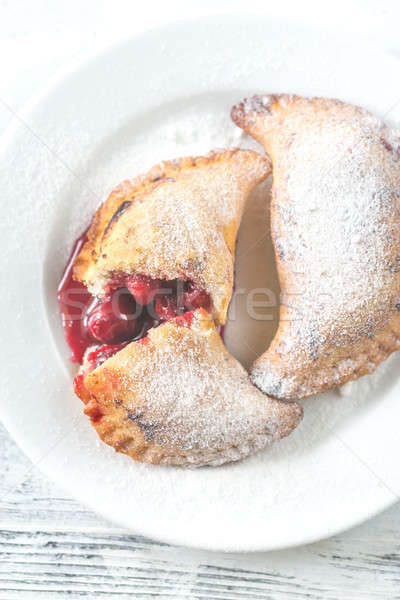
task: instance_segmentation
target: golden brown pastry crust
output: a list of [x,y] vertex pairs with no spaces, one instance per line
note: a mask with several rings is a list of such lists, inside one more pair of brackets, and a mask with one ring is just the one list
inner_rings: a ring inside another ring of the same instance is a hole
[[93,424],[103,441],[138,461],[160,464],[191,466],[216,465],[240,459],[287,435],[295,428],[302,418],[302,406],[269,398],[252,385],[246,371],[226,350],[209,314],[201,309],[194,312],[190,327],[185,325],[187,316],[178,318],[150,331],[147,340],[131,343],[85,377],[82,398],[86,403],[85,413],[92,417]]
[[400,136],[364,109],[336,100],[320,98],[304,98],[282,94],[258,96],[245,100],[232,109],[232,120],[263,145],[273,163],[273,182],[271,212],[272,233],[282,294],[279,329],[268,350],[255,361],[252,371],[252,381],[266,393],[281,398],[298,398],[325,391],[371,372],[400,345]]
[[224,324],[232,291],[234,250],[236,236],[245,200],[253,187],[270,175],[269,161],[253,151],[236,149],[212,152],[206,156],[194,158],[190,157],[163,162],[153,168],[146,174],[120,184],[96,212],[89,230],[87,242],[75,260],[74,277],[85,284],[94,295],[102,296],[108,282],[114,273],[142,274],[155,279],[190,279],[209,293],[213,302],[214,316],[218,324]]

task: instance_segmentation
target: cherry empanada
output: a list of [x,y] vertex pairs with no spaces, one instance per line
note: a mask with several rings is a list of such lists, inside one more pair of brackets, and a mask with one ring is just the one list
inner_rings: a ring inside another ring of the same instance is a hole
[[238,460],[263,448],[269,443],[287,435],[295,428],[302,418],[302,409],[300,405],[270,398],[253,386],[246,371],[227,351],[209,314],[202,308],[175,318],[149,331],[147,336],[139,341],[130,343],[96,367],[87,357],[76,380],[76,390],[86,405],[85,410],[102,440],[111,446],[139,461],[157,464],[190,466],[215,465]]
[[[84,284],[95,297],[107,297],[113,289],[127,288],[139,304],[147,305],[157,296],[156,312],[164,321],[179,313],[176,298],[176,285],[184,308],[193,309],[202,307],[212,312],[217,324],[224,324],[232,291],[235,240],[245,200],[254,186],[266,178],[270,172],[270,162],[252,150],[214,151],[205,157],[185,158],[160,163],[146,174],[120,184],[97,211],[88,232],[88,240],[75,260],[73,277]],[[166,282],[172,282],[174,298],[158,293],[161,288],[169,288]]]
[[320,98],[306,98],[282,94],[257,96],[244,100],[232,109],[233,121],[263,145],[273,164],[273,182],[271,212],[272,234],[282,295],[279,328],[269,348],[253,365],[252,380],[262,391],[279,398],[298,398],[324,391],[371,372],[400,345],[400,136],[366,110],[337,100]]

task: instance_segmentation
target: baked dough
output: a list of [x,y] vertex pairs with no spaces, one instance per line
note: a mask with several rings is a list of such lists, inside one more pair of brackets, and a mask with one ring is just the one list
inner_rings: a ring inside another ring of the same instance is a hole
[[253,386],[246,371],[227,351],[209,314],[202,309],[186,314],[149,331],[148,336],[139,342],[132,342],[86,376],[79,394],[86,404],[85,413],[89,415],[101,439],[109,445],[139,461],[158,464],[187,466],[216,465],[240,459],[263,448],[268,444],[287,435],[295,428],[302,418],[302,409],[300,405],[270,398]]
[[400,345],[400,136],[366,110],[334,99],[310,98],[282,94],[257,96],[245,100],[232,108],[232,120],[263,145],[273,164],[273,182],[271,212],[272,234],[282,295],[279,328],[269,348],[253,365],[252,380],[262,391],[279,398],[299,398],[322,392],[371,372]]
[[160,163],[146,174],[120,184],[96,212],[88,233],[88,240],[74,262],[74,278],[84,283],[92,294],[99,297],[104,296],[108,284],[112,278],[121,274],[138,274],[155,279],[192,281],[197,287],[206,291],[211,297],[214,317],[218,325],[225,322],[233,285],[234,251],[236,236],[246,198],[254,186],[266,178],[270,172],[270,162],[254,151],[237,149],[211,152],[208,156],[193,158],[189,157]]

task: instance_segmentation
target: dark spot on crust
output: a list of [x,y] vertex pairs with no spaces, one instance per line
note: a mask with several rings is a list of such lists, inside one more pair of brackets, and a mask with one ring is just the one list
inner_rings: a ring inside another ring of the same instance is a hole
[[104,414],[99,404],[96,402],[94,403],[92,402],[86,406],[85,412],[89,417],[93,423],[95,423],[99,421],[104,415]]
[[250,104],[252,111],[257,112],[270,113],[270,106],[272,102],[272,97],[269,97],[267,102],[265,101],[263,96],[254,96],[249,99],[246,101]]
[[319,356],[319,336],[316,327],[312,326],[309,333],[309,347],[312,358],[314,361],[318,360]]
[[134,412],[128,409],[127,410],[127,416],[130,420],[135,421],[136,421],[142,417],[143,413],[143,411]]
[[245,99],[241,102],[233,106],[231,110],[231,117],[234,123],[240,127],[246,130],[246,128],[254,125],[255,121],[250,117],[257,114],[269,114],[271,106],[279,97],[273,94],[267,95],[255,95]]
[[[152,183],[154,184],[152,189],[154,190],[155,189],[159,186],[167,182],[175,182],[176,180],[177,179],[173,177],[157,176],[152,179]],[[143,197],[138,199],[140,200],[146,197],[146,195],[143,195]]]
[[395,306],[395,310],[398,312],[400,312],[400,303],[396,303]]
[[106,235],[109,230],[122,214],[131,206],[132,202],[130,201],[124,201],[117,209],[114,213],[106,227],[103,234],[103,238]]
[[396,273],[400,272],[400,255],[397,255],[395,259],[395,263],[391,262],[390,261],[388,265],[390,272],[395,273]]
[[268,390],[268,394],[272,395],[273,396],[280,396],[282,389],[282,383],[280,382],[277,383],[269,385]]
[[289,150],[291,147],[293,143],[295,138],[297,135],[296,133],[292,133],[286,144],[286,150]]
[[393,152],[393,148],[392,146],[385,138],[381,137],[380,140],[385,149],[390,152]]
[[143,411],[134,412],[127,410],[127,417],[138,425],[142,431],[147,441],[152,441],[154,438],[155,430],[158,425],[146,422],[142,417],[143,415]]
[[276,242],[275,247],[279,259],[284,260],[285,254],[285,252],[280,242]]
[[185,278],[185,273],[195,274],[199,272],[203,269],[203,262],[201,258],[200,257],[197,257],[193,258],[189,258],[183,261],[182,266],[183,268],[182,277]]
[[155,176],[152,181],[155,183],[172,182],[176,181],[177,180],[173,177]]
[[245,100],[244,102],[251,106],[251,109],[255,112],[267,113],[268,115],[271,111],[271,106],[278,101],[279,103],[279,95],[275,94],[266,94],[262,95],[256,95],[252,97]]

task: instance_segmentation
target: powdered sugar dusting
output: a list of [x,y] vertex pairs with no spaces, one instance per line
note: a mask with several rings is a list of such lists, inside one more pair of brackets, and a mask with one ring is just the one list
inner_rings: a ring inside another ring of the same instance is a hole
[[[83,248],[83,259],[80,254],[77,260],[83,262],[84,269],[79,274],[94,295],[102,295],[107,282],[116,272],[144,274],[153,278],[170,279],[180,278],[192,280],[211,295],[219,323],[224,321],[233,283],[233,261],[234,243],[244,204],[251,189],[269,174],[269,164],[267,160],[252,151],[235,150],[231,151],[217,151],[196,159],[186,158],[163,163],[151,170],[148,174],[120,187],[105,204],[106,211],[109,202],[115,203],[115,194],[119,203],[128,201],[132,202],[116,222],[105,219],[94,247],[97,259],[93,262],[93,252]],[[141,193],[140,184],[153,185],[149,190]],[[99,217],[94,217],[95,226],[98,227]]]
[[227,461],[237,460],[288,434],[300,422],[302,411],[298,405],[285,403],[268,398],[253,386],[245,369],[225,350],[217,332],[206,313],[201,317],[196,312],[191,328],[176,325],[174,321],[149,332],[150,342],[145,345],[132,344],[107,361],[93,376],[97,377],[99,373],[113,371],[117,372],[120,388],[116,393],[131,420],[140,426],[149,442],[165,447],[165,454],[161,462],[168,464],[221,464]]
[[[392,307],[399,289],[393,289],[397,267],[393,260],[393,248],[399,248],[400,230],[399,223],[393,223],[396,199],[393,192],[396,181],[389,163],[392,159],[382,147],[377,146],[377,137],[383,129],[375,118],[367,116],[361,123],[356,120],[341,125],[337,120],[324,124],[323,132],[308,129],[307,133],[294,141],[287,155],[287,200],[279,211],[279,225],[275,227],[276,245],[283,248],[283,261],[296,264],[296,275],[290,278],[290,294],[301,295],[300,314],[308,323],[312,321],[316,346],[334,338],[340,344],[340,337],[357,336],[376,326]],[[337,328],[337,320],[346,328],[341,333]],[[290,306],[293,300],[289,297],[283,300]],[[309,343],[309,338],[302,336],[303,343]],[[298,329],[305,334],[305,327]]]
[[[281,368],[276,369],[268,363],[268,352],[255,366],[254,379],[265,391],[283,396],[309,393],[313,387],[340,384],[359,369],[357,344],[385,328],[388,318],[396,312],[400,297],[400,223],[399,212],[400,182],[399,142],[398,133],[390,131],[379,119],[362,109],[335,100],[307,99],[284,95],[254,98],[236,107],[238,118],[262,142],[273,159],[274,175],[273,237],[284,282],[282,301],[285,309],[277,340],[284,346]],[[299,383],[299,373],[308,371],[316,376],[316,383],[311,385],[308,377],[304,387]],[[377,366],[375,361],[364,360],[364,370],[371,371]],[[348,348],[345,354],[336,354],[340,348]]]

